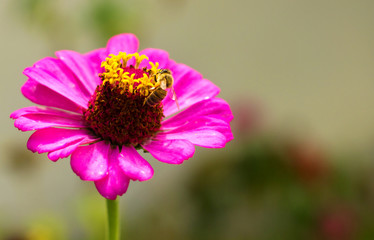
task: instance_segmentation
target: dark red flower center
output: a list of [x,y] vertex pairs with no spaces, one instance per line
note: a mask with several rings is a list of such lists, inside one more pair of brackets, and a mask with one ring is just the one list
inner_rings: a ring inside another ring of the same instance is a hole
[[[152,105],[145,104],[145,100],[150,94],[159,84],[155,80],[154,75],[159,71],[157,63],[152,65],[151,69],[144,68],[138,69],[140,63],[146,56],[144,55],[120,53],[119,55],[112,55],[105,60],[101,65],[105,68],[105,72],[99,75],[103,82],[96,89],[89,102],[88,108],[84,113],[84,118],[94,132],[103,139],[117,145],[131,145],[136,146],[148,140],[158,132],[161,126],[161,121],[164,116],[162,103]],[[127,61],[135,56],[135,65],[127,66]]]

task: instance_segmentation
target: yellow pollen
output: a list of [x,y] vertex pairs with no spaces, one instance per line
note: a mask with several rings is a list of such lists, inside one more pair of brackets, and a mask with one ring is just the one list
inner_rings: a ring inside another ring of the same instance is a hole
[[151,72],[155,75],[159,70],[159,69],[158,66],[159,68],[159,63],[157,62],[154,64],[153,62],[149,62],[151,66]]
[[[139,66],[144,59],[148,59],[147,55],[139,55],[139,53],[128,54],[120,51],[118,55],[111,54],[101,63],[101,67],[106,69],[105,71],[99,75],[102,80],[102,85],[106,84],[108,81],[111,85],[115,84],[122,88],[121,94],[128,92],[134,94],[138,93],[142,96],[148,96],[151,89],[155,89],[160,84],[155,82],[155,76],[159,71],[159,63],[149,62],[151,69],[139,69]],[[133,58],[135,58],[135,66],[127,66],[128,61]],[[139,74],[142,74],[142,77],[139,77]]]
[[134,56],[136,60],[135,68],[138,68],[141,62],[145,59],[149,60],[147,59],[149,58],[145,55],[139,55],[139,53],[135,52],[137,53],[132,54],[132,56]]

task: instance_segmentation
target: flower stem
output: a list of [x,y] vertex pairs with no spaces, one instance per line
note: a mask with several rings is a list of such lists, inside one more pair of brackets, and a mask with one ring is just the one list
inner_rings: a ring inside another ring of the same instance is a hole
[[108,240],[119,240],[120,238],[120,227],[119,208],[119,202],[118,197],[116,200],[112,200],[106,199],[107,210],[108,216]]

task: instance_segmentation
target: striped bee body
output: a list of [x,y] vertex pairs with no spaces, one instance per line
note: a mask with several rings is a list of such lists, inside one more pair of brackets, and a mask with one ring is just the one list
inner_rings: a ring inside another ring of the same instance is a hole
[[173,87],[174,79],[173,79],[171,71],[167,69],[159,69],[161,70],[154,75],[155,82],[160,83],[160,85],[153,90],[145,99],[143,105],[147,104],[150,106],[154,106],[161,102],[167,95],[167,93],[166,89],[170,89],[172,93],[172,99],[176,101],[179,110],[179,105],[176,99],[176,95]]
[[150,106],[154,106],[158,104],[166,97],[167,93],[167,91],[163,89],[159,86],[152,92],[150,94],[145,100],[144,104],[148,104]]

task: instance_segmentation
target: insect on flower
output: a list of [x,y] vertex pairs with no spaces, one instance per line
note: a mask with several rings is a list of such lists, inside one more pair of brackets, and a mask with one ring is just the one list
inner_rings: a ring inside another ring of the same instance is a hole
[[[57,58],[47,57],[40,60],[31,67],[26,68],[23,73],[29,78],[21,89],[23,95],[38,106],[22,108],[12,113],[11,118],[15,119],[14,126],[23,131],[35,131],[26,143],[29,150],[40,153],[48,153],[48,158],[54,161],[71,156],[71,168],[82,180],[93,181],[100,194],[108,199],[115,199],[127,191],[130,180],[144,181],[152,178],[154,172],[152,167],[136,150],[142,149],[148,152],[159,161],[171,164],[179,164],[193,156],[196,146],[211,148],[223,148],[228,141],[233,139],[230,124],[233,117],[229,106],[223,99],[217,98],[220,89],[192,68],[171,59],[165,50],[148,48],[138,52],[139,41],[134,34],[121,34],[111,38],[105,47],[83,54],[66,50],[56,52]],[[168,89],[174,97],[166,97]],[[175,101],[178,95],[179,104]]]
[[171,70],[164,69],[160,69],[160,71],[154,75],[154,78],[156,83],[160,83],[160,85],[154,89],[152,89],[152,91],[146,99],[145,98],[144,104],[149,104],[147,105],[153,106],[159,103],[166,97],[167,93],[166,89],[170,89],[172,92],[172,99],[175,100],[178,108],[179,110],[179,105],[177,99],[173,86],[174,82],[174,80],[170,71]]

